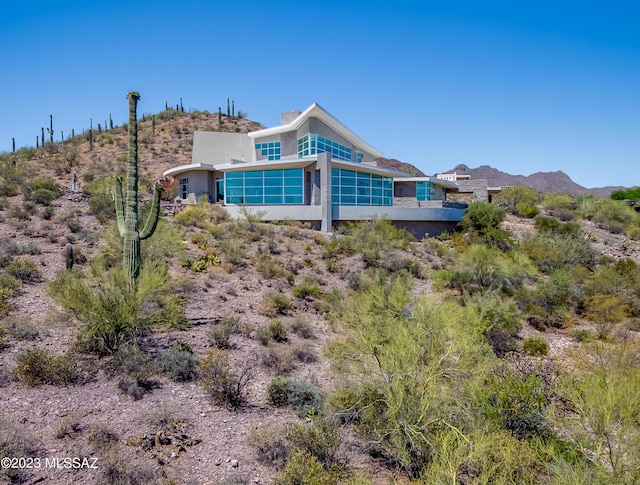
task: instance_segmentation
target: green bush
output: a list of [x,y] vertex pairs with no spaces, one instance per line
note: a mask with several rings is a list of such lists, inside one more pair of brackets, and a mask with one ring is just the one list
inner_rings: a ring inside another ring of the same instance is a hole
[[23,186],[23,189],[26,199],[42,205],[49,205],[55,198],[59,197],[62,193],[61,187],[53,179],[40,177]]
[[534,356],[548,355],[549,351],[549,344],[544,338],[535,336],[529,336],[524,339],[522,347],[523,347],[523,351],[529,355]]
[[302,450],[296,450],[291,453],[287,459],[284,467],[273,481],[274,485],[334,485],[339,482],[340,478],[339,472],[335,470],[326,470],[317,458],[313,455]]
[[33,325],[29,320],[25,319],[8,319],[5,324],[7,328],[9,334],[12,338],[20,340],[35,340],[40,334],[38,328]]
[[518,204],[535,207],[538,197],[537,191],[532,188],[520,185],[520,186],[511,187],[503,189],[499,195],[495,197],[495,202],[501,205],[504,204],[507,208],[508,211],[514,214],[518,214],[518,210],[517,208]]
[[267,390],[271,401],[274,405],[279,406],[291,405],[299,417],[305,417],[321,413],[324,406],[324,395],[320,389],[310,384],[300,381],[290,379],[283,376],[276,376],[269,384]]
[[27,258],[20,258],[12,261],[6,266],[5,270],[7,274],[25,283],[41,282],[42,277],[37,264],[34,260]]
[[479,239],[490,244],[508,244],[510,239],[508,234],[500,228],[501,225],[505,218],[505,209],[488,202],[478,202],[477,201],[469,204],[460,223],[462,230]]
[[210,344],[218,348],[223,349],[229,348],[230,344],[229,340],[231,336],[238,331],[240,320],[238,316],[230,314],[225,314],[217,323],[209,328],[207,335]]
[[275,406],[282,407],[288,405],[288,397],[290,385],[290,380],[283,376],[277,376],[272,379],[267,388],[268,393],[271,401]]
[[577,329],[570,332],[570,336],[574,339],[579,342],[588,342],[594,340],[594,336],[592,332],[588,330],[584,329]]
[[278,319],[274,319],[269,322],[267,326],[271,339],[277,342],[283,342],[287,340],[288,331],[287,327],[285,323]]
[[14,377],[19,381],[28,386],[36,386],[46,384],[63,385],[81,383],[90,379],[92,373],[81,359],[72,353],[57,356],[45,350],[35,347],[26,350],[17,356],[16,361],[17,364],[13,371]]
[[314,298],[318,298],[321,294],[321,290],[320,285],[317,279],[313,276],[309,275],[305,275],[302,282],[292,288],[292,292],[295,297],[300,298],[305,298],[309,296]]
[[185,382],[197,379],[198,360],[191,348],[181,342],[176,342],[168,351],[161,354],[158,358],[158,363],[160,368],[163,372],[168,373],[172,380],[179,382]]
[[323,416],[315,416],[311,418],[311,425],[290,424],[287,426],[286,435],[293,448],[307,452],[316,457],[321,464],[327,469],[329,469],[336,464],[338,450],[342,441],[340,431],[340,427],[336,421],[327,418]]
[[539,210],[534,204],[527,202],[522,201],[517,203],[515,213],[522,217],[529,218],[533,218],[539,214]]
[[292,307],[291,301],[285,294],[272,292],[265,295],[259,309],[261,313],[267,316],[274,317],[282,314],[286,314]]

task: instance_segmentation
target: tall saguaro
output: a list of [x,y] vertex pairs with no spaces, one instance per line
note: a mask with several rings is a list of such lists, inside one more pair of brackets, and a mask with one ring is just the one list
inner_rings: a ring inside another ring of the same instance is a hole
[[120,177],[116,177],[115,188],[115,200],[117,224],[120,235],[124,238],[123,253],[123,266],[131,285],[139,274],[141,264],[140,241],[152,236],[156,228],[159,216],[160,198],[162,187],[159,183],[155,185],[152,206],[144,227],[142,231],[138,231],[138,154],[137,131],[137,103],[140,97],[139,92],[128,92],[129,113],[128,136],[128,160],[126,190],[126,198],[123,202],[122,181]]

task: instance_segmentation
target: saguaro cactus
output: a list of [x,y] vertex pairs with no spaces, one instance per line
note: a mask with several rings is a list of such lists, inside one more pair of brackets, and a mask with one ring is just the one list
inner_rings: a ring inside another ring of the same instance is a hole
[[137,116],[136,112],[137,102],[140,96],[138,92],[128,92],[129,113],[128,136],[128,162],[126,188],[126,199],[123,202],[122,181],[118,176],[115,183],[115,200],[117,223],[120,235],[124,238],[123,257],[123,266],[131,285],[139,274],[141,262],[140,241],[149,238],[155,231],[159,216],[160,197],[162,188],[160,184],[155,184],[152,206],[143,230],[138,232],[138,154],[137,131]]

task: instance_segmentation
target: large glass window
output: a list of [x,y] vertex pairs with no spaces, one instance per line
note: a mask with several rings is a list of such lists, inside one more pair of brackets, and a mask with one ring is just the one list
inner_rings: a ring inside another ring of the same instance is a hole
[[352,152],[351,148],[347,147],[322,136],[315,134],[309,134],[298,139],[298,158],[300,158],[326,152],[331,153],[332,158],[347,161],[351,161]]
[[257,143],[255,145],[255,149],[258,151],[259,155],[258,159],[262,159],[266,158],[269,160],[280,160],[281,156],[281,144],[278,140],[277,142]]
[[332,168],[332,205],[378,206],[393,206],[393,183],[392,178],[374,174],[336,168]]
[[303,168],[283,169],[237,172],[226,172],[224,185],[226,203],[235,204],[268,205],[293,204],[303,204]]
[[423,182],[416,182],[416,197],[418,201],[428,201],[434,199],[435,189],[434,185],[430,182],[427,181]]

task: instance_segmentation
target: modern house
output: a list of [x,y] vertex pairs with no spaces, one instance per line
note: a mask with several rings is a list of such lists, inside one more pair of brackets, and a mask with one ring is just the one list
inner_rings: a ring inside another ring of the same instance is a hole
[[363,140],[316,103],[303,112],[293,111],[282,113],[280,125],[247,133],[194,132],[192,163],[167,170],[163,175],[177,179],[179,192],[175,202],[191,204],[203,199],[211,203],[222,203],[233,218],[239,216],[243,207],[260,210],[264,220],[279,221],[291,219],[308,222],[324,231],[331,231],[333,224],[384,217],[422,237],[426,233],[432,235],[452,230],[463,216],[465,205],[447,201],[447,192],[457,192],[456,182],[429,177],[413,177],[406,173],[377,166],[375,159],[384,155]]

